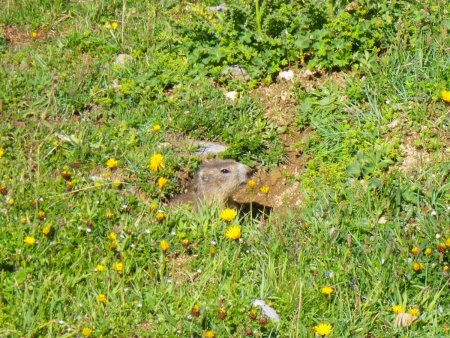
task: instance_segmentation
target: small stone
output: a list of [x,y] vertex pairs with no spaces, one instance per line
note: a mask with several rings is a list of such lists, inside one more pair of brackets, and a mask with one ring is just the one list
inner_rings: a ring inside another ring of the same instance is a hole
[[210,6],[206,7],[207,10],[215,12],[223,12],[226,10],[226,6],[225,3],[221,3],[220,5],[216,6]]
[[238,93],[235,91],[231,91],[226,93],[225,92],[225,97],[230,100],[233,101],[235,101],[237,99]]
[[291,81],[294,77],[294,72],[291,70],[287,70],[289,71],[283,71],[279,73],[278,78],[287,82]]
[[132,57],[130,55],[126,54],[119,54],[116,59],[115,62],[115,64],[120,66],[124,66],[132,60]]
[[386,224],[387,222],[387,220],[385,216],[381,216],[378,221],[378,224]]

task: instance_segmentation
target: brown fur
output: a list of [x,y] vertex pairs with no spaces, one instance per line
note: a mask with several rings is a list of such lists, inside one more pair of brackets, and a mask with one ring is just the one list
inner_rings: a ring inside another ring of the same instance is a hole
[[220,205],[225,205],[232,206],[236,203],[232,200],[232,195],[241,187],[245,185],[253,172],[248,166],[232,160],[216,160],[204,164],[200,167],[194,179],[188,192],[175,198],[171,202],[172,205],[187,203],[191,202],[197,206],[204,204],[211,204],[216,203]]

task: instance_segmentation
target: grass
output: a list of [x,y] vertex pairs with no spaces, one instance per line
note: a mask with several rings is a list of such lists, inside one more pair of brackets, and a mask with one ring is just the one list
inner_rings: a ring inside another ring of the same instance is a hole
[[[449,335],[449,182],[448,132],[449,106],[441,97],[441,91],[450,89],[448,46],[448,6],[445,1],[396,2],[395,6],[365,4],[349,17],[346,2],[310,1],[300,4],[231,1],[229,14],[208,14],[204,6],[218,4],[208,0],[193,6],[175,1],[88,1],[82,2],[9,0],[0,13],[0,164],[0,335],[15,337],[137,336],[200,337],[212,332],[218,337],[314,337],[318,323],[332,324],[331,337],[444,337]],[[223,142],[230,146],[224,155],[264,171],[286,164],[293,144],[304,165],[300,173],[283,173],[300,183],[302,205],[284,212],[276,209],[264,222],[245,214],[229,223],[221,219],[217,205],[194,212],[185,207],[170,209],[166,202],[180,191],[202,161],[186,143],[187,138]],[[309,66],[324,82],[309,87],[297,81],[290,89],[295,99],[287,114],[296,123],[282,128],[269,118],[254,89],[273,81],[278,71],[288,65],[296,74]],[[331,33],[341,34],[336,44],[352,34],[354,53],[321,53]],[[415,320],[396,327],[392,305],[402,306],[402,312],[418,309]],[[244,66],[250,78],[246,83],[223,75],[227,66],[235,64]],[[269,319],[251,304],[257,299],[263,300],[280,315],[280,323]],[[152,154],[162,153],[165,165],[156,172],[147,168]],[[283,144],[287,127],[310,137]],[[239,241],[225,238],[227,227],[237,224],[242,228]],[[424,160],[405,168],[411,150]],[[223,96],[229,90],[237,90],[240,98],[232,103]],[[121,52],[132,57],[123,67],[114,61]],[[310,30],[317,40],[312,42],[299,35],[299,30]],[[169,179],[161,191],[156,183],[160,176]],[[116,170],[106,166],[111,157],[119,161]],[[325,285],[334,290],[327,296],[320,292]],[[396,21],[403,13],[412,19]],[[371,30],[384,32],[379,40]],[[379,15],[385,19],[383,26],[375,19]]]

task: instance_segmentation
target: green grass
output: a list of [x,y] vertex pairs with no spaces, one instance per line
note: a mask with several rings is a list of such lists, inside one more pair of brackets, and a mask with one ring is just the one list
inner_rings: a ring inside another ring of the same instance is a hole
[[[243,337],[249,329],[254,337],[314,337],[314,327],[321,322],[332,324],[331,337],[447,337],[449,333],[450,305],[448,272],[450,248],[448,125],[449,105],[441,99],[441,91],[450,89],[448,4],[444,1],[361,3],[355,12],[348,10],[346,1],[259,1],[229,1],[230,12],[211,14],[204,9],[218,1],[203,1],[195,5],[176,1],[74,1],[6,1],[0,12],[0,76],[0,337],[79,337],[84,327],[92,329],[92,336],[202,337],[210,329],[219,337]],[[284,130],[269,119],[252,89],[272,82],[279,70],[288,66],[298,73],[300,66],[324,72],[325,83],[307,91],[296,82],[293,106],[288,110],[297,131],[310,133],[307,140],[294,142],[305,166],[295,179],[300,181],[303,204],[284,213],[276,209],[264,223],[245,214],[237,221],[241,227],[241,239],[235,242],[224,237],[228,225],[219,216],[219,207],[205,208],[196,213],[188,208],[169,209],[166,201],[183,190],[186,177],[192,176],[202,160],[181,141],[188,138],[222,142],[230,146],[224,155],[260,169],[272,169],[287,161]],[[393,304],[421,311],[416,321],[407,327],[394,326]],[[252,302],[260,298],[276,310],[281,322],[265,321],[258,308],[252,319]],[[401,165],[408,156],[405,145],[424,155],[425,161],[406,172]],[[227,66],[239,64],[250,74],[246,83],[223,75]],[[147,168],[151,155],[162,153],[166,166],[156,173]],[[114,64],[118,53],[129,54],[133,59],[124,67]],[[239,91],[239,100],[230,103],[222,94],[230,89]],[[109,170],[105,164],[110,157],[119,160],[117,170]],[[156,183],[160,176],[170,180],[161,192]],[[333,294],[327,297],[319,292],[322,286],[332,286]],[[23,243],[27,235],[36,238],[34,245]],[[159,241],[166,240],[170,247],[163,253]],[[162,210],[167,218],[159,222],[155,215]],[[123,272],[112,269],[117,262],[123,262]],[[193,305],[200,305],[199,317],[192,313]],[[414,272],[413,263],[422,263],[422,270]],[[106,303],[98,302],[98,294],[106,294]],[[218,318],[219,308],[226,311],[225,319]],[[332,81],[336,70],[343,81]],[[109,234],[116,233],[115,249]],[[152,129],[156,123],[162,127],[158,133]],[[95,271],[98,264],[104,265],[104,271]]]

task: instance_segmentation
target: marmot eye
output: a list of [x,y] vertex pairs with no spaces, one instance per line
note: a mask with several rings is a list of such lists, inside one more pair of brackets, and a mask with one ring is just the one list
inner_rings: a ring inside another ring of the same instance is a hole
[[221,169],[221,172],[225,174],[227,174],[231,172],[227,169]]

